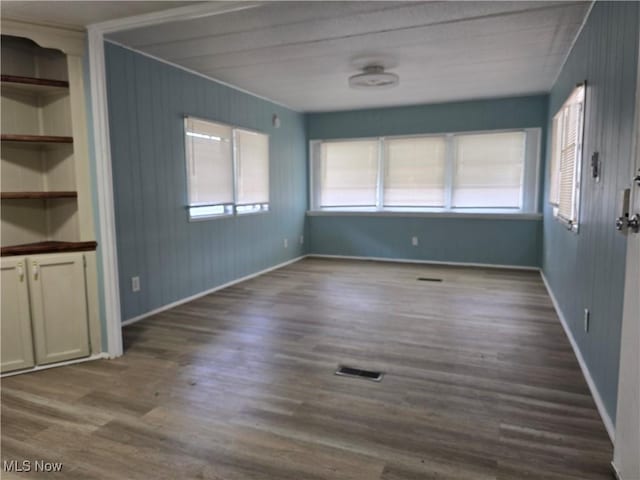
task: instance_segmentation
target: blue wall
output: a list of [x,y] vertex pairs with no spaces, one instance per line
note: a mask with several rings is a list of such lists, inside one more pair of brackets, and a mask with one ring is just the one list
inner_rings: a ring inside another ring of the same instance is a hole
[[[540,220],[455,218],[387,217],[346,215],[334,216],[309,216],[310,253],[333,255],[362,256],[407,259],[420,259],[433,261],[528,266],[538,266],[542,237]],[[414,235],[419,237],[419,244],[416,248],[411,245],[411,239]]]
[[[170,66],[115,45],[106,43],[106,59],[114,189],[120,290],[123,319],[128,319],[189,296],[302,255],[304,251],[298,240],[304,232],[304,215],[307,205],[305,124],[303,115],[201,77]],[[270,213],[192,222],[187,220],[187,189],[184,154],[183,119],[185,113],[261,131],[270,134]],[[131,276],[140,276],[141,292],[131,293]],[[281,118],[281,127],[277,130],[270,124],[274,112]],[[283,238],[289,238],[289,248],[283,248]]]
[[[527,266],[539,267],[542,248],[542,219],[492,219],[391,217],[322,215],[308,217],[309,235],[311,239],[310,253],[411,259]],[[543,129],[541,143],[545,146],[548,99],[546,95],[426,105],[311,114],[307,115],[307,135],[309,140],[410,134],[539,127]],[[419,236],[420,244],[417,248],[411,246],[410,239],[414,234]]]
[[[631,156],[637,59],[639,11],[640,3],[597,2],[594,7],[550,95],[549,122],[576,84],[587,79],[587,89],[580,219],[580,233],[574,234],[554,220],[551,209],[545,201],[543,270],[582,354],[607,411],[613,422],[615,418],[625,264],[626,237],[613,229],[613,222],[617,215],[616,205],[619,190],[630,187]],[[591,153],[599,151],[603,169],[602,180],[598,184],[591,179],[589,169]],[[590,330],[587,334],[583,327],[583,314],[585,307],[591,310]]]

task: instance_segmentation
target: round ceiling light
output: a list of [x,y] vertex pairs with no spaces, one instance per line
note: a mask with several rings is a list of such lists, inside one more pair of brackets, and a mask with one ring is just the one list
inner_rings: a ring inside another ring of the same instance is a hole
[[356,89],[382,89],[395,87],[399,82],[399,78],[397,74],[385,72],[383,66],[379,65],[371,65],[363,68],[363,73],[357,74],[349,77],[349,87]]

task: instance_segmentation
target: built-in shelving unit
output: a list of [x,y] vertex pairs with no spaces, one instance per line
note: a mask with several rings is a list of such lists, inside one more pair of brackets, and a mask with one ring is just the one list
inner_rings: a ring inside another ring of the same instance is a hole
[[0,192],[2,220],[2,255],[14,255],[10,252],[36,249],[36,253],[59,252],[62,247],[69,248],[82,243],[84,249],[96,242],[81,242],[78,213],[79,205],[75,162],[87,160],[76,157],[71,109],[71,93],[67,55],[60,51],[40,47],[30,40],[2,35],[2,73],[0,80],[2,107],[2,130],[0,137],[2,148],[2,176]]
[[3,17],[0,21],[2,27],[0,88],[1,144],[0,208],[1,318],[0,373],[26,373],[56,363],[91,358],[102,351],[98,293],[95,222],[93,216],[84,81],[83,55],[86,49],[86,38],[82,32],[7,19]]

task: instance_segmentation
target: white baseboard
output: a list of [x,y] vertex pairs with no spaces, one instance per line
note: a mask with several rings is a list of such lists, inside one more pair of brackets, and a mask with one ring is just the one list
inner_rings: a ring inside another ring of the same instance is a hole
[[379,257],[357,256],[315,254],[312,253],[307,255],[307,257],[314,258],[322,258],[337,259],[354,260],[377,261],[383,262],[421,264],[428,264],[448,266],[478,267],[483,268],[505,269],[533,271],[540,271],[539,267],[511,265],[493,264],[462,262],[454,262],[413,259],[393,258]]
[[597,388],[579,348],[577,343],[569,327],[566,319],[549,284],[542,270],[540,272],[545,286],[550,297],[565,332],[570,342],[583,374],[588,385],[595,403],[612,443],[614,442],[615,434],[615,428],[613,423],[605,408],[604,403]]
[[239,278],[188,297],[175,301],[135,317],[126,320],[121,323],[122,327],[130,325],[143,319],[170,309],[228,287],[248,280],[299,261],[306,257],[306,254],[298,257],[243,277]]
[[28,369],[24,369],[16,371],[5,373],[1,375],[1,378],[38,371],[59,367],[91,361],[101,359],[107,359],[111,358],[109,354],[105,352],[100,353],[96,354],[90,356],[61,362],[44,365],[36,366]]
[[621,475],[618,469],[613,461],[612,461],[610,465],[614,476],[616,480],[623,480]]

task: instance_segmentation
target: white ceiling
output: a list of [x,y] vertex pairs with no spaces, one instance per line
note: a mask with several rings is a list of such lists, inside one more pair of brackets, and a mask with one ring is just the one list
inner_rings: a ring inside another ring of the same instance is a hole
[[89,24],[164,10],[191,4],[197,2],[165,1],[35,1],[24,1],[2,0],[1,5],[1,13],[3,17],[18,20],[24,20],[38,23],[82,29]]
[[[301,111],[326,111],[510,96],[544,92],[550,89],[588,10],[590,2],[410,2],[406,1],[308,2],[275,2],[244,4],[252,8],[109,34],[112,40],[201,73]],[[21,2],[2,0],[2,17],[82,28],[88,24],[164,10],[199,2],[131,1],[105,1]],[[359,72],[362,58],[381,58],[400,78],[400,86],[390,90],[368,91],[348,89],[348,76]]]

